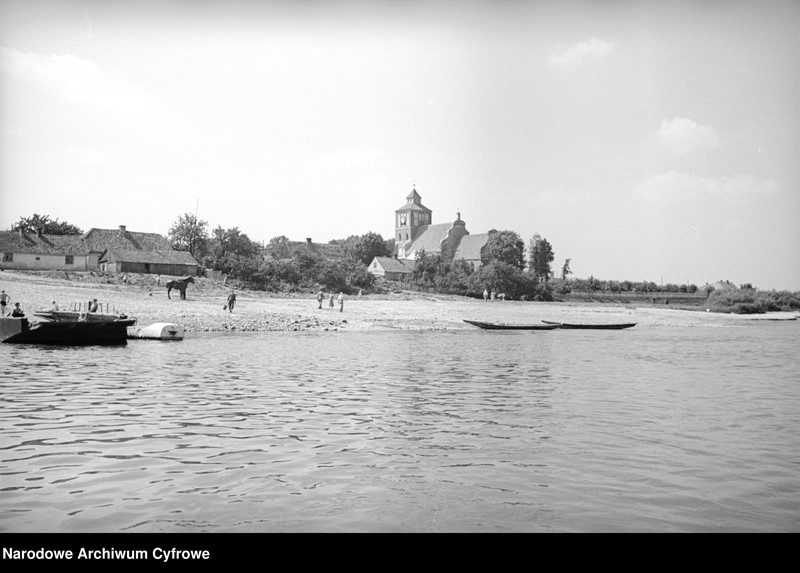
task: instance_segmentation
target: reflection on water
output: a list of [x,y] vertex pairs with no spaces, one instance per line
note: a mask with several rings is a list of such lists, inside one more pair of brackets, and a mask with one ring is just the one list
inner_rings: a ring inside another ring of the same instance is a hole
[[300,333],[190,336],[180,342],[131,341],[127,346],[96,349],[1,345],[0,386],[4,403],[0,429],[0,531],[76,532],[447,531],[795,531],[800,529],[799,443],[796,432],[800,418],[796,324],[762,324],[738,328],[662,328],[625,331]]

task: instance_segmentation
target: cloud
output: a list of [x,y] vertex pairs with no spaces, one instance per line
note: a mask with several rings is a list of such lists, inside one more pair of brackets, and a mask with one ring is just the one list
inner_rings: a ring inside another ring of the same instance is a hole
[[549,56],[547,61],[550,66],[557,68],[572,67],[588,60],[592,60],[603,59],[614,50],[614,44],[605,40],[598,38],[592,38],[586,41],[580,42],[569,48],[563,48],[555,51]]
[[774,179],[758,180],[750,174],[737,174],[725,177],[706,177],[673,171],[648,177],[636,191],[637,196],[645,200],[660,202],[676,200],[681,201],[700,201],[710,198],[728,199],[743,198],[773,194],[777,189],[777,184]]
[[664,119],[658,132],[658,136],[662,146],[674,153],[682,154],[689,153],[705,148],[716,148],[719,144],[719,138],[713,127],[700,125],[689,119],[677,117],[671,120]]
[[91,61],[69,54],[45,56],[31,53],[23,53],[16,50],[2,47],[0,51],[0,70],[17,80],[36,83],[57,94],[67,102],[88,105],[116,111],[129,112],[146,112],[154,106],[154,100],[141,89],[122,79],[113,77]]

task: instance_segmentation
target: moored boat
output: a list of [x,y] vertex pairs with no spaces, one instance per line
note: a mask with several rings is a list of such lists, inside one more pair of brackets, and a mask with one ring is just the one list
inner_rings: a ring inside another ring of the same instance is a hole
[[121,320],[100,322],[72,321],[59,322],[55,321],[30,321],[26,318],[0,318],[0,342],[7,343],[41,344],[79,346],[92,345],[123,345],[127,343],[127,331],[130,321]]
[[184,328],[174,323],[155,323],[144,327],[138,327],[132,326],[127,329],[129,339],[144,339],[167,340],[182,340],[184,337]]
[[62,322],[74,322],[78,321],[91,322],[112,322],[122,320],[132,320],[135,324],[135,320],[124,314],[90,312],[43,310],[39,310],[32,313],[39,321]]
[[494,323],[470,320],[464,319],[464,322],[483,329],[490,330],[553,330],[558,328],[558,325],[538,324],[516,324]]
[[622,323],[600,324],[593,324],[589,323],[585,324],[579,324],[563,323],[543,320],[542,322],[547,325],[551,325],[561,329],[588,329],[611,330],[619,330],[633,327],[638,323]]

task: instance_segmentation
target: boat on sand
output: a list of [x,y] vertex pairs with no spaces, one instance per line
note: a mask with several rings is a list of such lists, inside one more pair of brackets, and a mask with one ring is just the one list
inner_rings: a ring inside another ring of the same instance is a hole
[[622,323],[600,324],[593,324],[589,323],[585,324],[576,324],[547,321],[541,321],[547,325],[551,325],[561,329],[588,329],[611,330],[619,330],[633,327],[637,323]]
[[516,324],[494,323],[470,320],[464,319],[464,322],[486,330],[553,330],[558,328],[558,325],[540,324]]

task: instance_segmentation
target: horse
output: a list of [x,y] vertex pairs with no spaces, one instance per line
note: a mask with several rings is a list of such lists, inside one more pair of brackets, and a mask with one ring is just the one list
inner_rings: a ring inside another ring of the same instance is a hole
[[166,284],[168,298],[171,299],[170,294],[171,289],[176,289],[180,291],[180,296],[181,300],[186,300],[186,290],[189,283],[194,283],[194,277],[187,277],[182,279],[170,281],[169,280]]

